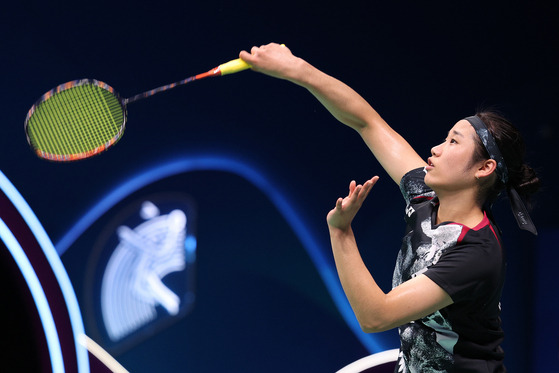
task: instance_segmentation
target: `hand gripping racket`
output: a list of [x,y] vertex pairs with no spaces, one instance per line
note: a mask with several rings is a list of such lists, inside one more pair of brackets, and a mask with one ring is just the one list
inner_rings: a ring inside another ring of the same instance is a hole
[[248,64],[240,59],[236,59],[221,65],[205,73],[200,74],[124,99],[109,85],[101,81],[90,79],[75,80],[62,84],[46,93],[32,106],[27,114],[24,125],[28,143],[39,157],[50,161],[65,162],[87,158],[105,151],[117,142],[123,136],[127,115],[126,106],[130,103],[152,96],[156,94],[196,80],[235,73],[251,68]]

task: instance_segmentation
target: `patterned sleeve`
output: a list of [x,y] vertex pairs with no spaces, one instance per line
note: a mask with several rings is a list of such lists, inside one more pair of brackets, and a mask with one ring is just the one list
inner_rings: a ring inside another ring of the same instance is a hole
[[424,168],[417,168],[406,173],[402,178],[400,184],[400,190],[402,194],[407,206],[414,199],[418,197],[434,197],[434,192],[424,183],[425,173],[426,173]]

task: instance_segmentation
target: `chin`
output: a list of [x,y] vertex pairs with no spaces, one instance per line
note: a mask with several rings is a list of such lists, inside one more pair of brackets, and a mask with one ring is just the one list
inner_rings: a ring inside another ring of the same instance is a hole
[[431,187],[431,179],[430,175],[431,176],[429,172],[426,172],[424,179],[425,184],[430,187]]
[[435,190],[437,187],[436,181],[435,183],[430,176],[429,172],[427,172],[425,176],[424,181],[427,186],[433,190]]

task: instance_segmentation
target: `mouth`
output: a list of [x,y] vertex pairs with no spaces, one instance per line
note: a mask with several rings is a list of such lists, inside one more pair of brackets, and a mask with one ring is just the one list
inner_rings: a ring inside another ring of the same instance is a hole
[[433,168],[434,166],[433,162],[432,162],[431,158],[428,158],[427,160],[428,168]]

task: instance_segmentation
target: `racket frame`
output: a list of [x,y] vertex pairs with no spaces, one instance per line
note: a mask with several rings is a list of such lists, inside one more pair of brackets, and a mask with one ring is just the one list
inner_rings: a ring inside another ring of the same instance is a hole
[[[41,96],[29,110],[24,121],[24,127],[28,144],[32,147],[38,157],[55,162],[65,162],[74,161],[91,157],[100,153],[106,150],[116,143],[122,136],[126,127],[127,117],[127,110],[125,102],[114,88],[102,81],[94,79],[80,79],[64,83],[52,89]],[[43,103],[55,95],[67,90],[85,85],[89,85],[96,86],[109,92],[117,99],[121,107],[123,115],[123,120],[117,133],[110,139],[104,143],[92,149],[85,152],[69,154],[56,154],[47,152],[36,148],[31,140],[29,132],[29,122],[39,105]]]

